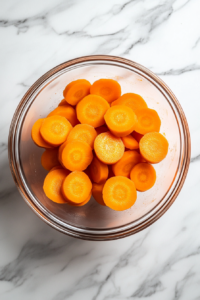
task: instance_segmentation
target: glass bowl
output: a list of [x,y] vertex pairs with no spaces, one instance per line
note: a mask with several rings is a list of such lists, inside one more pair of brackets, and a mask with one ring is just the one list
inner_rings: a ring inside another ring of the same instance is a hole
[[[132,61],[118,57],[101,55],[82,57],[71,60],[53,68],[36,81],[25,94],[18,106],[12,120],[9,136],[9,158],[11,171],[19,191],[26,202],[36,214],[48,224],[60,231],[71,236],[91,240],[109,240],[121,238],[135,233],[150,225],[163,215],[175,200],[181,189],[186,177],[190,160],[190,137],[188,125],[183,111],[175,96],[165,83],[148,69]],[[109,78],[117,80],[122,88],[122,93],[133,92],[141,95],[145,100],[150,108],[154,109],[158,112],[162,123],[160,132],[165,135],[169,142],[169,151],[167,156],[161,163],[154,165],[157,173],[156,183],[152,189],[143,193],[138,192],[137,200],[133,207],[127,210],[120,212],[101,206],[92,198],[87,205],[80,207],[72,207],[66,204],[60,205],[53,202],[46,197],[43,191],[43,182],[47,172],[42,167],[40,162],[41,156],[44,150],[36,146],[31,139],[31,127],[37,119],[46,117],[48,113],[54,109],[63,98],[62,91],[69,82],[82,78],[87,79],[92,83],[101,78]]]

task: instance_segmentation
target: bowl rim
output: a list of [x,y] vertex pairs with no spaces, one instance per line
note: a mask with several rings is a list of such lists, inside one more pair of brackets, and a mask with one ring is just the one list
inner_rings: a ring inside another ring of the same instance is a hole
[[[175,95],[162,79],[161,79],[151,71],[145,67],[135,62],[122,57],[106,55],[92,55],[88,56],[84,56],[72,59],[56,66],[48,71],[43,75],[30,87],[21,100],[18,105],[13,116],[10,127],[8,139],[8,156],[10,169],[15,183],[22,197],[29,206],[42,220],[55,229],[65,234],[75,237],[87,240],[97,240],[101,241],[119,239],[136,233],[148,227],[161,217],[169,208],[173,203],[182,189],[184,183],[189,169],[191,152],[191,142],[189,128],[186,117],[180,104]],[[179,182],[175,185],[174,192],[169,200],[164,203],[158,211],[150,217],[142,224],[123,229],[125,225],[121,227],[121,230],[114,232],[110,232],[110,230],[100,230],[96,229],[91,234],[90,230],[85,230],[88,232],[77,231],[74,226],[69,226],[68,228],[64,228],[57,223],[56,223],[40,210],[33,201],[32,201],[27,193],[20,175],[16,161],[15,150],[15,133],[18,126],[19,118],[21,113],[28,102],[31,96],[48,78],[66,68],[67,67],[71,67],[78,64],[88,62],[96,62],[94,61],[113,62],[124,64],[127,66],[136,68],[154,80],[158,85],[162,87],[172,100],[178,111],[182,122],[184,131],[183,133],[185,140],[185,150],[186,154],[184,158],[184,168],[181,173]]]

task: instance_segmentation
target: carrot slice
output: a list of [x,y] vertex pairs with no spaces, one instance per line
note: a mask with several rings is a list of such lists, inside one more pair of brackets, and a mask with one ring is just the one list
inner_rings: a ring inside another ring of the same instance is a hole
[[120,160],[116,163],[112,165],[112,169],[114,174],[117,176],[124,176],[128,178],[130,177],[130,173],[133,167],[141,161],[141,156],[138,152],[133,150],[134,151],[125,151],[124,154]]
[[134,182],[136,189],[137,190],[143,192],[148,190],[153,187],[156,181],[156,172],[153,166],[147,163],[140,163],[136,165],[135,165],[131,171],[130,176],[131,180]]
[[134,182],[127,178],[122,176],[116,176],[107,180],[104,186],[103,191],[103,199],[106,205],[107,206],[114,210],[121,211],[128,209],[134,204],[137,198],[137,194]]
[[82,171],[86,169],[90,164],[92,162],[93,156],[92,150],[90,146],[87,143],[79,141],[70,141],[72,142],[67,142],[65,146],[63,148],[59,156],[60,161],[61,161],[63,166],[69,170],[72,171]]
[[92,85],[90,89],[90,93],[96,95],[98,95],[104,98],[104,99],[110,103],[120,97],[121,93],[121,87],[117,81],[110,79],[101,79],[96,81],[92,84]]
[[105,183],[97,184],[98,183],[93,183],[92,188],[92,194],[94,198],[100,205],[105,206],[105,204],[103,198],[103,188]]
[[94,143],[94,149],[96,154],[100,161],[101,161],[106,164],[113,164],[120,160],[124,153],[124,145],[121,139],[116,137],[111,133],[110,132],[106,132],[97,136]]
[[43,188],[44,192],[48,198],[54,202],[62,204],[65,204],[66,202],[61,192],[61,187],[64,180],[68,174],[66,170],[62,169],[58,169],[48,173],[44,181]]
[[108,172],[109,174],[108,167],[108,166],[100,161],[98,158],[94,157],[92,163],[91,163],[89,168],[90,172],[90,178],[96,183],[100,183],[105,182],[108,177]]
[[85,142],[90,145],[90,146],[93,150],[94,146],[94,141],[97,136],[97,133],[95,129],[91,125],[85,124],[78,124],[72,129],[67,138],[67,141],[77,140]]
[[60,103],[59,102],[58,106],[63,106],[67,105],[67,103],[65,99],[62,99]]
[[141,139],[144,135],[141,134],[135,131],[134,132],[133,130],[132,135],[138,143],[139,143]]
[[[49,172],[60,169],[63,170],[63,168],[61,165],[56,165],[58,166],[53,167]],[[70,171],[65,169],[64,170],[66,170],[69,175]]]
[[166,156],[168,152],[168,147],[169,145],[167,139],[161,134],[157,132],[152,132],[145,135],[144,136],[140,141],[139,146],[141,155],[142,155],[145,160],[151,163],[158,163],[163,160]]
[[137,119],[136,115],[131,108],[128,107],[123,105],[116,105],[110,108],[109,108],[104,117],[107,125],[110,130],[115,136],[119,137],[123,137],[129,135],[135,128],[137,123]]
[[134,150],[139,148],[139,144],[135,138],[131,135],[127,135],[126,137],[122,137],[122,142],[123,140],[124,145],[127,149]]
[[76,204],[79,204],[86,200],[90,194],[92,189],[92,184],[88,176],[83,172],[78,171],[74,171],[67,176],[63,182],[62,188],[62,192],[64,196],[67,199],[72,202]]
[[79,102],[76,108],[77,116],[78,120],[83,124],[87,124],[92,126],[95,128],[105,124],[104,116],[106,112],[109,108],[110,107],[107,101],[101,97],[100,96],[92,95],[88,95],[83,99]]
[[71,206],[78,207],[83,206],[89,202],[91,198],[92,194],[92,191],[87,198],[86,199],[86,200],[78,204],[72,203],[74,202],[68,201],[70,200],[65,198],[67,204],[69,204]]
[[79,123],[77,118],[75,109],[72,106],[68,105],[62,105],[64,106],[60,106],[53,110],[47,117],[49,117],[57,115],[64,117],[70,122],[72,126],[74,126],[78,124]]
[[75,105],[82,99],[90,93],[90,86],[91,86],[90,82],[84,79],[80,79],[70,83],[65,89],[63,92],[63,95],[65,99],[67,102],[68,103],[72,105]]
[[[65,100],[65,96],[69,90],[76,82],[76,80],[71,82],[65,87],[65,89],[63,90],[63,94]],[[66,101],[66,103],[67,103],[67,102]]]
[[46,149],[43,153],[41,157],[41,163],[44,169],[47,169],[45,170],[50,171],[53,167],[58,166],[60,166],[60,164],[58,160],[58,149],[56,148],[54,149]]
[[136,113],[138,121],[135,128],[135,131],[141,134],[145,134],[151,132],[159,132],[161,124],[161,121],[156,111],[152,109],[146,108],[142,109],[140,109],[136,111]]
[[34,142],[37,146],[45,148],[53,148],[53,146],[49,144],[43,139],[41,135],[40,130],[42,124],[45,119],[38,119],[34,124],[32,128],[31,135]]
[[97,128],[96,129],[97,135],[101,134],[102,133],[107,132],[110,130],[106,127],[108,126],[101,126]]
[[61,165],[64,167],[64,165],[62,163],[62,157],[61,157],[63,149],[64,149],[67,144],[67,141],[64,142],[64,143],[59,146],[58,151],[58,159]]
[[131,108],[134,112],[138,109],[147,108],[147,105],[145,101],[140,95],[132,93],[126,93],[116,100],[117,101],[112,102],[111,106],[118,105],[125,105]]
[[63,143],[66,139],[68,135],[72,128],[72,126],[70,122],[65,118],[61,116],[55,115],[56,116],[52,116],[45,119],[42,124],[40,130],[40,132],[45,141],[53,145],[58,146]]

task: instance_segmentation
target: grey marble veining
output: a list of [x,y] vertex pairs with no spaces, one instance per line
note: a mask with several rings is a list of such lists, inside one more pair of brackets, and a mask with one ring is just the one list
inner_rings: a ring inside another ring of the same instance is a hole
[[[200,117],[200,2],[196,0],[111,0],[107,1],[77,0],[34,0],[0,0],[0,87],[0,170],[0,300],[40,299],[45,300],[75,300],[79,299],[96,300],[148,299],[159,300],[179,299],[184,300],[200,300],[200,197]],[[7,140],[11,119],[20,100],[29,87],[43,74],[51,68],[69,59],[89,54],[106,54],[122,56],[144,65],[160,76],[171,88],[179,100],[185,112],[190,127],[192,143],[192,155],[189,173],[183,189],[175,202],[166,214],[149,228],[133,236],[120,240],[109,242],[93,242],[74,239],[60,234],[41,221],[27,206],[17,191],[10,173],[7,156]]]

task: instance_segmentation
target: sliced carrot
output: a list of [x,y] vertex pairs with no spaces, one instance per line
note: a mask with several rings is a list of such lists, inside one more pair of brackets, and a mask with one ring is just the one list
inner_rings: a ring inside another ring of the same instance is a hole
[[59,102],[58,106],[63,106],[67,105],[67,103],[65,99],[62,99],[60,103]]
[[53,167],[58,166],[60,166],[60,164],[58,160],[58,149],[56,148],[54,149],[46,149],[43,153],[41,157],[41,163],[44,169],[47,169],[45,170],[50,171]]
[[[76,83],[76,79],[75,81],[70,82],[65,88],[63,91],[63,94],[65,100],[65,97],[70,88]],[[80,80],[79,81],[80,83]],[[66,103],[67,103],[67,102],[66,101]]]
[[57,203],[63,204],[67,203],[66,202],[61,192],[61,187],[63,183],[64,180],[68,174],[66,170],[62,169],[58,169],[48,173],[44,181],[43,188],[44,192],[49,199]]
[[93,183],[92,188],[92,194],[94,198],[100,205],[105,206],[105,204],[103,198],[103,188],[105,183],[97,184],[98,183]]
[[63,93],[63,95],[65,99],[67,102],[68,103],[72,105],[75,105],[82,99],[90,93],[90,86],[91,86],[90,82],[84,79],[80,79],[70,83],[65,89]]
[[47,117],[49,117],[57,115],[64,117],[70,122],[72,126],[74,126],[78,124],[79,123],[77,118],[75,109],[72,106],[68,105],[62,105],[64,106],[60,106],[55,109],[50,113],[49,114]]
[[101,79],[96,81],[92,84],[92,85],[90,89],[90,93],[96,95],[98,95],[104,98],[104,99],[110,103],[115,100],[121,96],[121,87],[117,81],[110,79]]
[[90,145],[90,146],[93,150],[94,146],[94,141],[97,136],[97,133],[95,129],[91,125],[85,124],[78,124],[72,129],[67,138],[67,141],[77,140],[85,142]]
[[151,132],[159,132],[161,124],[161,121],[156,111],[152,109],[146,108],[142,109],[140,109],[136,111],[136,113],[138,121],[135,128],[135,131],[141,134],[145,134]]
[[77,204],[78,203],[75,203],[71,201],[65,197],[66,203],[70,205],[71,206],[72,206],[76,207],[83,206],[89,202],[92,196],[92,192],[91,192],[85,201],[82,202]]
[[147,108],[147,105],[145,101],[140,95],[132,93],[126,93],[116,100],[117,101],[112,102],[111,106],[118,105],[125,105],[131,108],[134,112],[138,109]]
[[130,177],[130,173],[132,169],[136,164],[140,163],[141,159],[141,155],[136,151],[132,151],[128,150],[130,151],[125,151],[124,154],[120,160],[116,163],[112,165],[112,169],[114,174],[117,176],[124,176],[129,178]]
[[123,137],[129,135],[135,128],[137,123],[137,119],[136,115],[131,108],[128,107],[123,105],[116,105],[110,108],[109,108],[104,117],[107,125],[110,130],[115,136],[119,137]]
[[[60,165],[53,167],[50,171],[50,172],[56,170],[60,169],[63,170],[63,167]],[[68,173],[69,175],[70,171],[65,169]]]
[[139,144],[135,138],[131,135],[127,135],[126,137],[122,137],[122,142],[123,140],[124,145],[127,149],[134,150],[139,148]]
[[124,153],[124,145],[121,139],[116,137],[111,133],[109,132],[104,132],[106,133],[102,133],[96,137],[94,144],[94,149],[96,154],[100,161],[101,161],[106,164],[113,164],[120,160]]
[[38,119],[34,124],[32,128],[31,135],[34,142],[37,146],[45,148],[53,148],[53,146],[49,144],[43,139],[41,135],[40,130],[42,124],[45,119]]
[[135,131],[133,131],[132,134],[133,137],[135,138],[138,143],[139,143],[141,139],[144,135],[141,134]]
[[91,180],[95,182],[96,183],[100,183],[105,182],[108,177],[108,172],[109,174],[108,167],[108,166],[100,161],[98,158],[94,157],[92,163],[91,162],[89,169],[90,167],[90,176]]
[[71,206],[78,207],[83,206],[89,202],[91,198],[92,194],[92,192],[91,192],[85,201],[82,202],[77,204],[74,203],[65,198],[67,204],[69,204]]
[[61,116],[55,115],[56,116],[52,116],[45,119],[42,124],[40,130],[40,132],[45,141],[53,145],[58,146],[64,142],[67,138],[68,135],[72,128],[72,126],[70,122],[65,118]]
[[76,204],[79,204],[86,200],[90,194],[92,189],[92,184],[88,176],[83,172],[78,171],[74,171],[67,176],[63,182],[62,188],[62,192],[64,196],[67,199],[72,202]]
[[103,191],[103,199],[106,205],[107,206],[114,210],[121,211],[131,208],[135,202],[137,198],[137,194],[136,190],[135,185],[131,180],[125,177],[121,176],[116,176],[107,180],[104,186]]
[[67,141],[64,142],[64,143],[59,146],[58,151],[58,159],[61,165],[64,167],[62,163],[62,156],[61,158],[62,152],[67,143]]
[[79,141],[70,141],[72,142],[67,142],[67,143],[62,150],[59,156],[60,161],[61,161],[63,166],[69,170],[72,171],[82,171],[86,169],[92,161],[93,157],[92,149],[87,143]]
[[131,171],[130,176],[131,180],[134,182],[136,189],[137,190],[142,192],[150,189],[151,188],[152,188],[156,181],[156,172],[153,166],[147,163],[140,163],[136,165],[135,165]]
[[83,99],[79,102],[76,108],[77,116],[78,120],[83,124],[87,124],[92,126],[95,128],[101,126],[105,123],[104,116],[106,112],[109,108],[110,107],[107,101],[101,97],[100,96],[92,95],[88,95]]
[[106,127],[108,126],[101,126],[96,128],[97,135],[98,135],[105,132],[109,131],[110,130]]
[[149,133],[144,135],[144,136],[140,141],[139,146],[141,155],[142,155],[145,160],[151,163],[158,163],[163,160],[166,156],[168,152],[168,147],[169,145],[167,139],[161,134],[157,132],[153,132]]

